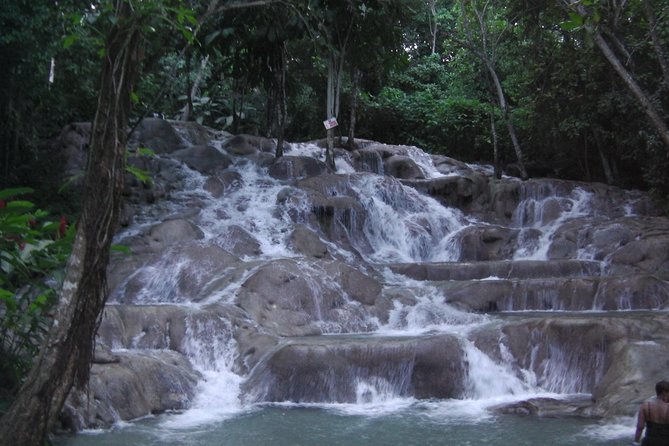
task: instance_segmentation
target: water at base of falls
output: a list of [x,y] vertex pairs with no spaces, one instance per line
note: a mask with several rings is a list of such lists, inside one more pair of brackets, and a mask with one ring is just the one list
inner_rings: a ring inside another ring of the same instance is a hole
[[[406,397],[381,376],[363,376],[357,384],[355,404],[244,404],[240,396],[244,378],[232,372],[236,348],[231,329],[212,335],[220,326],[191,326],[183,350],[203,377],[189,411],[151,417],[130,423],[122,423],[107,431],[89,431],[76,436],[59,436],[54,443],[59,446],[152,445],[252,446],[281,445],[525,445],[629,444],[634,434],[634,419],[599,421],[585,418],[503,415],[489,409],[494,406],[544,396],[559,399],[569,395],[545,394],[530,371],[512,370],[508,364],[495,362],[466,338],[473,327],[492,322],[485,316],[458,310],[445,303],[442,289],[386,272],[384,287],[400,289],[385,324],[371,320],[372,333],[348,335],[412,337],[434,332],[456,336],[461,342],[469,367],[463,400],[418,400]],[[360,174],[347,179],[346,186],[359,195],[368,215],[365,226],[358,229],[364,236],[370,252],[360,251],[370,264],[437,262],[451,262],[459,259],[457,234],[476,222],[455,209],[448,208],[393,179]],[[287,247],[286,239],[295,225],[288,213],[273,205],[286,185],[270,178],[250,163],[236,166],[242,185],[222,199],[213,199],[201,189],[205,179],[193,171],[174,208],[175,215],[184,210],[178,206],[195,198],[203,204],[197,219],[205,241],[226,248],[236,242],[227,238],[231,226],[252,230],[258,244],[259,260],[300,258]],[[533,197],[526,197],[527,203],[515,217],[517,229],[534,233],[534,243],[520,244],[515,259],[545,260],[549,239],[563,219],[579,217],[586,206],[589,196],[579,190],[554,205],[563,211],[555,222],[539,210],[547,206]],[[195,304],[179,293],[175,272],[190,273],[179,260],[167,255],[155,273],[147,267],[145,290],[137,296],[138,303],[187,305],[198,308],[214,303],[230,303],[220,296],[233,296],[233,288],[242,286],[241,280]],[[294,148],[296,154],[322,150],[311,144]],[[332,243],[327,247],[343,258],[352,254]],[[575,382],[580,378],[566,368],[561,378]],[[338,172],[353,173],[353,167],[338,165]],[[146,226],[154,222],[150,213],[141,220]],[[567,393],[578,386],[562,385],[561,390]],[[312,212],[305,202],[306,209],[296,209],[296,214]],[[498,279],[488,275],[478,280]]]
[[154,417],[103,432],[90,432],[70,437],[60,437],[54,442],[58,446],[164,445],[168,446],[187,445],[210,446],[226,445],[241,446],[341,446],[364,445],[368,446],[409,445],[486,445],[513,446],[605,444],[612,446],[629,444],[633,435],[633,419],[624,419],[612,424],[601,425],[594,421],[575,418],[524,417],[515,415],[492,415],[481,410],[480,401],[459,401],[395,402],[395,411],[387,412],[388,406],[378,414],[374,405],[367,406],[367,414],[361,414],[366,405],[353,408],[347,405],[337,405],[316,407],[287,405],[259,406],[225,420],[205,426],[183,429],[170,429],[165,427],[166,416]]

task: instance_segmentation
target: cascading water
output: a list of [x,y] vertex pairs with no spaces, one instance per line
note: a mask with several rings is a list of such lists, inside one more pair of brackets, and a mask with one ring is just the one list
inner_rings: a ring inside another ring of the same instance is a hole
[[[286,191],[301,197],[288,182],[271,178],[258,164],[239,157],[232,166],[237,175],[219,199],[206,191],[207,178],[182,166],[183,190],[174,191],[171,208],[160,202],[137,217],[137,223],[117,238],[133,236],[151,224],[153,216],[183,214],[194,204],[201,209],[195,221],[203,234],[198,243],[231,251],[244,233],[252,234],[257,245],[239,255],[251,265],[236,271],[225,284],[216,283],[211,274],[221,265],[201,259],[194,268],[181,252],[169,251],[159,261],[139,267],[111,302],[123,301],[123,294],[133,290],[135,304],[173,304],[201,310],[212,305],[238,305],[232,299],[266,260],[292,260],[307,285],[309,304],[313,325],[322,335],[308,342],[342,342],[364,352],[356,343],[373,339],[380,343],[391,338],[402,345],[387,355],[401,355],[401,360],[380,366],[351,368],[342,376],[326,370],[320,378],[331,389],[322,395],[342,395],[342,389],[353,389],[341,399],[309,401],[313,394],[299,393],[310,402],[301,406],[331,409],[347,416],[384,415],[417,410],[419,418],[458,420],[464,418],[479,421],[488,417],[486,408],[499,403],[538,397],[562,398],[560,394],[590,392],[589,384],[575,378],[581,365],[557,346],[541,365],[530,361],[526,368],[520,367],[501,337],[486,352],[473,339],[496,324],[494,317],[462,310],[448,303],[448,294],[443,287],[390,272],[385,266],[392,263],[456,262],[460,257],[460,233],[470,225],[481,223],[454,208],[450,208],[391,177],[357,172],[344,157],[337,160],[337,174],[344,177],[351,191],[335,190],[332,194],[352,193],[365,211],[365,220],[360,234],[353,223],[347,226],[350,247],[324,242],[333,255],[348,259],[363,258],[383,279],[383,294],[392,302],[383,321],[365,313],[365,306],[346,293],[335,281],[317,280],[313,277],[326,277],[333,272],[303,260],[287,241],[297,218],[313,211],[307,199],[290,201],[292,209],[281,204]],[[160,429],[190,432],[256,411],[262,404],[245,402],[244,387],[249,372],[240,370],[238,346],[231,323],[223,318],[214,323],[189,320],[181,349],[202,377],[195,399],[187,411],[161,419]],[[526,193],[513,217],[513,225],[522,232],[514,259],[545,259],[553,232],[566,221],[587,214],[591,194],[578,188],[559,198],[554,193]],[[411,376],[416,355],[412,341],[438,335],[451,336],[464,354],[463,392],[455,399],[418,401],[413,395]],[[417,148],[406,152],[429,178],[444,176],[432,165],[430,157]],[[296,144],[288,154],[323,159],[323,150],[313,144]],[[179,288],[185,276],[201,290],[194,302],[192,289]],[[254,366],[264,367],[270,355],[286,346],[280,343]],[[349,347],[327,345],[328,349],[354,356]],[[319,299],[327,294],[340,296],[327,306]],[[299,274],[287,269],[283,280],[294,281]],[[278,401],[273,407],[294,407],[294,403]],[[382,172],[382,160],[374,157],[374,168]],[[212,144],[223,152],[222,141]],[[341,312],[338,306],[346,306],[348,313]],[[591,373],[601,374],[601,366]],[[307,218],[299,223],[312,224]]]
[[[513,224],[522,229],[519,238],[519,248],[514,255],[514,259],[522,259],[545,260],[551,245],[551,240],[558,228],[566,221],[586,215],[590,212],[590,202],[592,194],[580,188],[576,188],[566,196],[560,196],[555,189],[548,186],[535,189],[529,188],[522,188],[525,192],[513,216]],[[539,231],[539,235],[533,234],[532,230]]]

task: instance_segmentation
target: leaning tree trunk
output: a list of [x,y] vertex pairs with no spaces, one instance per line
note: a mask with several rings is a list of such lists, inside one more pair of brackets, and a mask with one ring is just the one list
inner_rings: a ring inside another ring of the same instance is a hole
[[633,95],[644,112],[659,135],[665,146],[669,149],[669,128],[663,119],[660,113],[648,96],[637,82],[633,76],[623,65],[604,38],[601,33],[591,27],[588,28],[592,34],[596,44],[604,56],[623,81]]
[[518,167],[522,179],[526,180],[528,176],[523,160],[524,156],[518,140],[514,125],[509,114],[508,107],[505,94],[500,80],[495,69],[490,61],[485,58],[483,61],[487,68],[497,92],[499,104],[503,117],[505,121],[510,138],[516,155]]
[[60,412],[73,384],[84,386],[88,381],[96,328],[107,297],[106,274],[111,243],[119,219],[125,163],[126,126],[131,105],[130,96],[137,73],[141,36],[137,22],[133,19],[127,2],[118,0],[116,7],[118,20],[108,35],[97,110],[93,125],[85,184],[83,208],[59,301],[54,312],[54,319],[34,365],[15,400],[6,414],[0,420],[0,445],[5,446],[35,446],[43,444]]

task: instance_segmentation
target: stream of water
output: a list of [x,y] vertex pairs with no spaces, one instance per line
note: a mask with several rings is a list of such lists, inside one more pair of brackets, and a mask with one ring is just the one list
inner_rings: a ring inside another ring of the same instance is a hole
[[[387,274],[386,286],[415,287],[411,304],[396,303],[386,324],[376,323],[375,335],[414,336],[427,332],[444,332],[460,335],[470,366],[466,398],[456,400],[419,400],[400,396],[380,382],[362,382],[358,384],[358,402],[351,404],[265,404],[243,404],[240,399],[240,388],[244,378],[232,372],[235,346],[229,335],[204,346],[195,341],[184,347],[192,363],[203,376],[192,408],[182,413],[164,414],[117,425],[111,430],[85,432],[75,436],[59,436],[54,443],[59,446],[154,445],[250,446],[277,445],[331,446],[340,445],[535,445],[630,444],[635,423],[633,419],[608,420],[602,424],[597,420],[568,417],[557,418],[498,414],[488,408],[504,403],[544,396],[559,399],[570,395],[550,393],[536,386],[536,380],[530,374],[519,376],[502,363],[497,363],[468,343],[466,333],[474,327],[490,321],[488,316],[460,312],[443,304],[443,296],[429,286]],[[457,210],[441,206],[434,200],[396,182],[388,190],[387,177],[364,176],[351,183],[369,214],[363,231],[373,250],[365,259],[376,265],[392,262],[456,261],[457,233],[469,225],[477,223]],[[192,173],[178,202],[187,203],[193,196],[210,203],[202,209],[198,223],[207,239],[225,247],[226,226],[237,225],[253,231],[265,259],[296,257],[286,246],[285,240],[293,223],[288,215],[279,213],[270,205],[285,185],[268,180],[249,162],[236,168],[244,177],[244,186],[223,200],[213,201],[202,190],[203,178]],[[514,217],[518,227],[539,228],[543,231],[539,240],[521,247],[516,254],[517,259],[545,259],[545,249],[552,230],[564,219],[582,215],[587,207],[588,194],[577,189],[571,197],[562,198],[558,205],[564,208],[558,220],[546,221],[535,201],[520,210]],[[155,278],[147,284],[147,296],[172,296],[170,304],[184,300],[169,290],[176,286],[169,280],[179,265],[167,258],[162,270],[141,272]],[[152,217],[139,215],[136,226],[127,230],[126,235],[152,223]],[[302,145],[293,154],[319,154],[321,150],[312,145]],[[423,157],[416,157],[430,176],[440,175]],[[339,172],[353,172],[352,166],[339,159]],[[223,297],[213,296],[203,299],[202,304],[209,304]],[[159,303],[147,298],[147,304]]]
[[480,402],[468,401],[440,401],[430,402],[400,401],[379,406],[361,405],[333,405],[320,407],[288,405],[256,406],[224,419],[203,424],[197,422],[187,428],[186,420],[176,421],[180,417],[188,417],[193,415],[164,415],[117,426],[112,431],[89,431],[75,436],[59,437],[55,443],[59,446],[115,446],[119,445],[164,446],[196,445],[201,446],[229,445],[234,446],[340,446],[363,445],[371,446],[406,445],[495,445],[499,446],[520,445],[534,446],[541,445],[561,446],[590,444],[595,445],[628,445],[633,435],[633,419],[622,419],[615,423],[599,424],[590,420],[575,418],[542,418],[511,415],[492,415],[481,409]]

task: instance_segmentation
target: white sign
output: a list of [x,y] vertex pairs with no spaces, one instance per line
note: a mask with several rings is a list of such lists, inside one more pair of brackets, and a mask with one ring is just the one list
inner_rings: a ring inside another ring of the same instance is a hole
[[337,126],[339,126],[335,117],[331,117],[333,118],[328,119],[322,122],[327,130],[331,129]]

